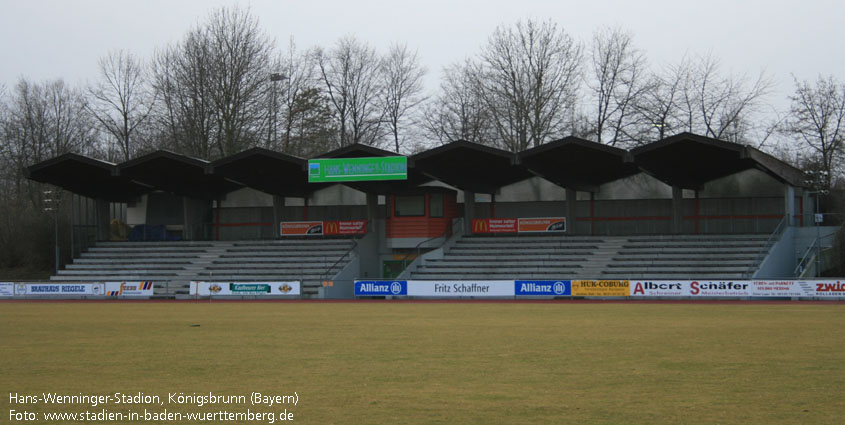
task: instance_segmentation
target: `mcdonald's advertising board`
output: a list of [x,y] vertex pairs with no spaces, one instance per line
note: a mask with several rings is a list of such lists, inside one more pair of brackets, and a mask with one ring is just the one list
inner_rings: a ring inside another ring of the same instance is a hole
[[323,226],[325,235],[342,235],[365,234],[367,233],[366,220],[348,220],[346,221],[325,221]]
[[479,219],[473,219],[473,233],[529,233],[566,232],[566,219],[563,217],[547,217],[545,218],[501,218]]
[[473,219],[473,233],[516,233],[518,230],[517,219]]
[[366,234],[367,230],[366,220],[342,220],[340,221],[310,221],[288,222],[280,222],[280,228],[281,236],[309,236],[332,235],[343,235]]

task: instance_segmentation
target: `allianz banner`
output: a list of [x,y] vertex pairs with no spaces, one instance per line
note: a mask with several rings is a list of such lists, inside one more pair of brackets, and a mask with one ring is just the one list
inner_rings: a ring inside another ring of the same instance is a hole
[[355,291],[355,296],[404,296],[408,295],[408,282],[403,280],[363,280],[363,281],[354,281]]
[[546,280],[516,280],[514,286],[515,296],[568,296],[572,295],[571,288],[571,281],[567,280],[552,281]]
[[355,296],[407,296],[430,297],[507,297],[530,296],[571,296],[571,281],[567,280],[463,280],[459,281],[383,280],[358,280],[354,282],[355,288]]
[[210,282],[196,281],[191,284],[190,294],[202,296],[268,296],[301,295],[300,281],[256,282]]

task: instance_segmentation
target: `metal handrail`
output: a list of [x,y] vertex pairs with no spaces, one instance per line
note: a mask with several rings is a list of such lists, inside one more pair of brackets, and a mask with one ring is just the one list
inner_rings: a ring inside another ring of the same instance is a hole
[[[353,251],[357,248],[358,244],[357,238],[353,237],[352,239],[353,243],[351,247],[334,263],[328,268],[326,270],[321,277],[321,281],[325,281],[330,272]],[[369,233],[370,227],[370,222],[368,219],[365,223],[365,227]],[[363,234],[366,236],[366,233]]]
[[[836,234],[831,234],[815,238],[814,238],[813,242],[809,245],[804,254],[802,258],[796,266],[793,272],[793,276],[798,277],[805,271],[805,267],[817,252],[823,248],[821,244],[823,239],[829,238],[833,238],[837,236]],[[819,272],[817,270],[817,275]]]
[[749,267],[745,274],[749,278],[753,277],[754,272],[759,268],[761,263],[774,245],[780,238],[785,230],[788,216],[784,216],[780,221],[774,230],[758,253],[753,264],[749,266]]
[[804,256],[802,258],[798,263],[795,268],[793,272],[793,277],[799,277],[805,271],[805,266],[808,262],[810,256],[816,249],[816,245],[820,243],[819,238],[814,238],[813,242],[810,245],[805,252]]
[[404,265],[408,259],[410,254],[414,252],[417,254],[415,258],[419,258],[421,254],[421,246],[426,243],[440,238],[445,238],[452,233],[452,224],[450,221],[447,227],[442,234],[427,239],[420,242],[414,247],[412,251],[408,252],[400,261],[402,261]]

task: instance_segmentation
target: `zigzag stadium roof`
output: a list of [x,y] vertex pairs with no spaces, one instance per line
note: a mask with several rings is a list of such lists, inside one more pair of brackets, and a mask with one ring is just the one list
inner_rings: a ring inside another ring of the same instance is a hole
[[124,202],[129,201],[153,189],[152,188],[134,181],[130,177],[118,175],[116,164],[87,157],[73,153],[67,153],[31,166],[24,169],[24,175],[28,178],[35,181],[52,184],[79,195],[115,202]]
[[583,191],[593,192],[597,191],[600,185],[636,174],[640,172],[630,153],[621,149],[574,137],[567,137],[519,153],[519,158],[522,165],[535,174],[560,186]]
[[710,181],[750,169],[759,169],[781,182],[797,187],[803,187],[805,183],[801,170],[749,146],[723,141],[689,133],[682,133],[632,150],[634,161],[641,170],[670,185],[688,189],[698,189]]
[[[457,141],[408,157],[408,180],[392,181],[350,182],[344,184],[367,193],[382,194],[407,192],[430,180],[438,180],[460,189],[481,193],[495,193],[499,188],[537,175],[563,187],[584,191],[597,191],[600,185],[644,171],[669,185],[698,190],[707,182],[749,169],[761,170],[782,183],[797,187],[805,186],[802,172],[794,167],[754,148],[687,133],[677,135],[628,151],[572,137],[548,143],[516,154],[467,141]],[[168,151],[159,151],[117,165],[75,154],[66,154],[28,167],[24,174],[32,180],[55,185],[83,196],[115,202],[126,202],[154,189],[194,198],[216,199],[233,190],[249,187],[277,196],[303,197],[327,185],[308,183],[306,159],[258,148],[254,148],[211,163]],[[398,155],[391,152],[363,145],[352,145],[321,155],[317,158],[348,158]]]

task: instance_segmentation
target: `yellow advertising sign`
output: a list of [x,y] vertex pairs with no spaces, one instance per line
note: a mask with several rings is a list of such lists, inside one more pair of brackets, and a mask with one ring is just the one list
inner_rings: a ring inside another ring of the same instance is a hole
[[630,281],[626,280],[573,280],[571,285],[573,296],[630,296]]

